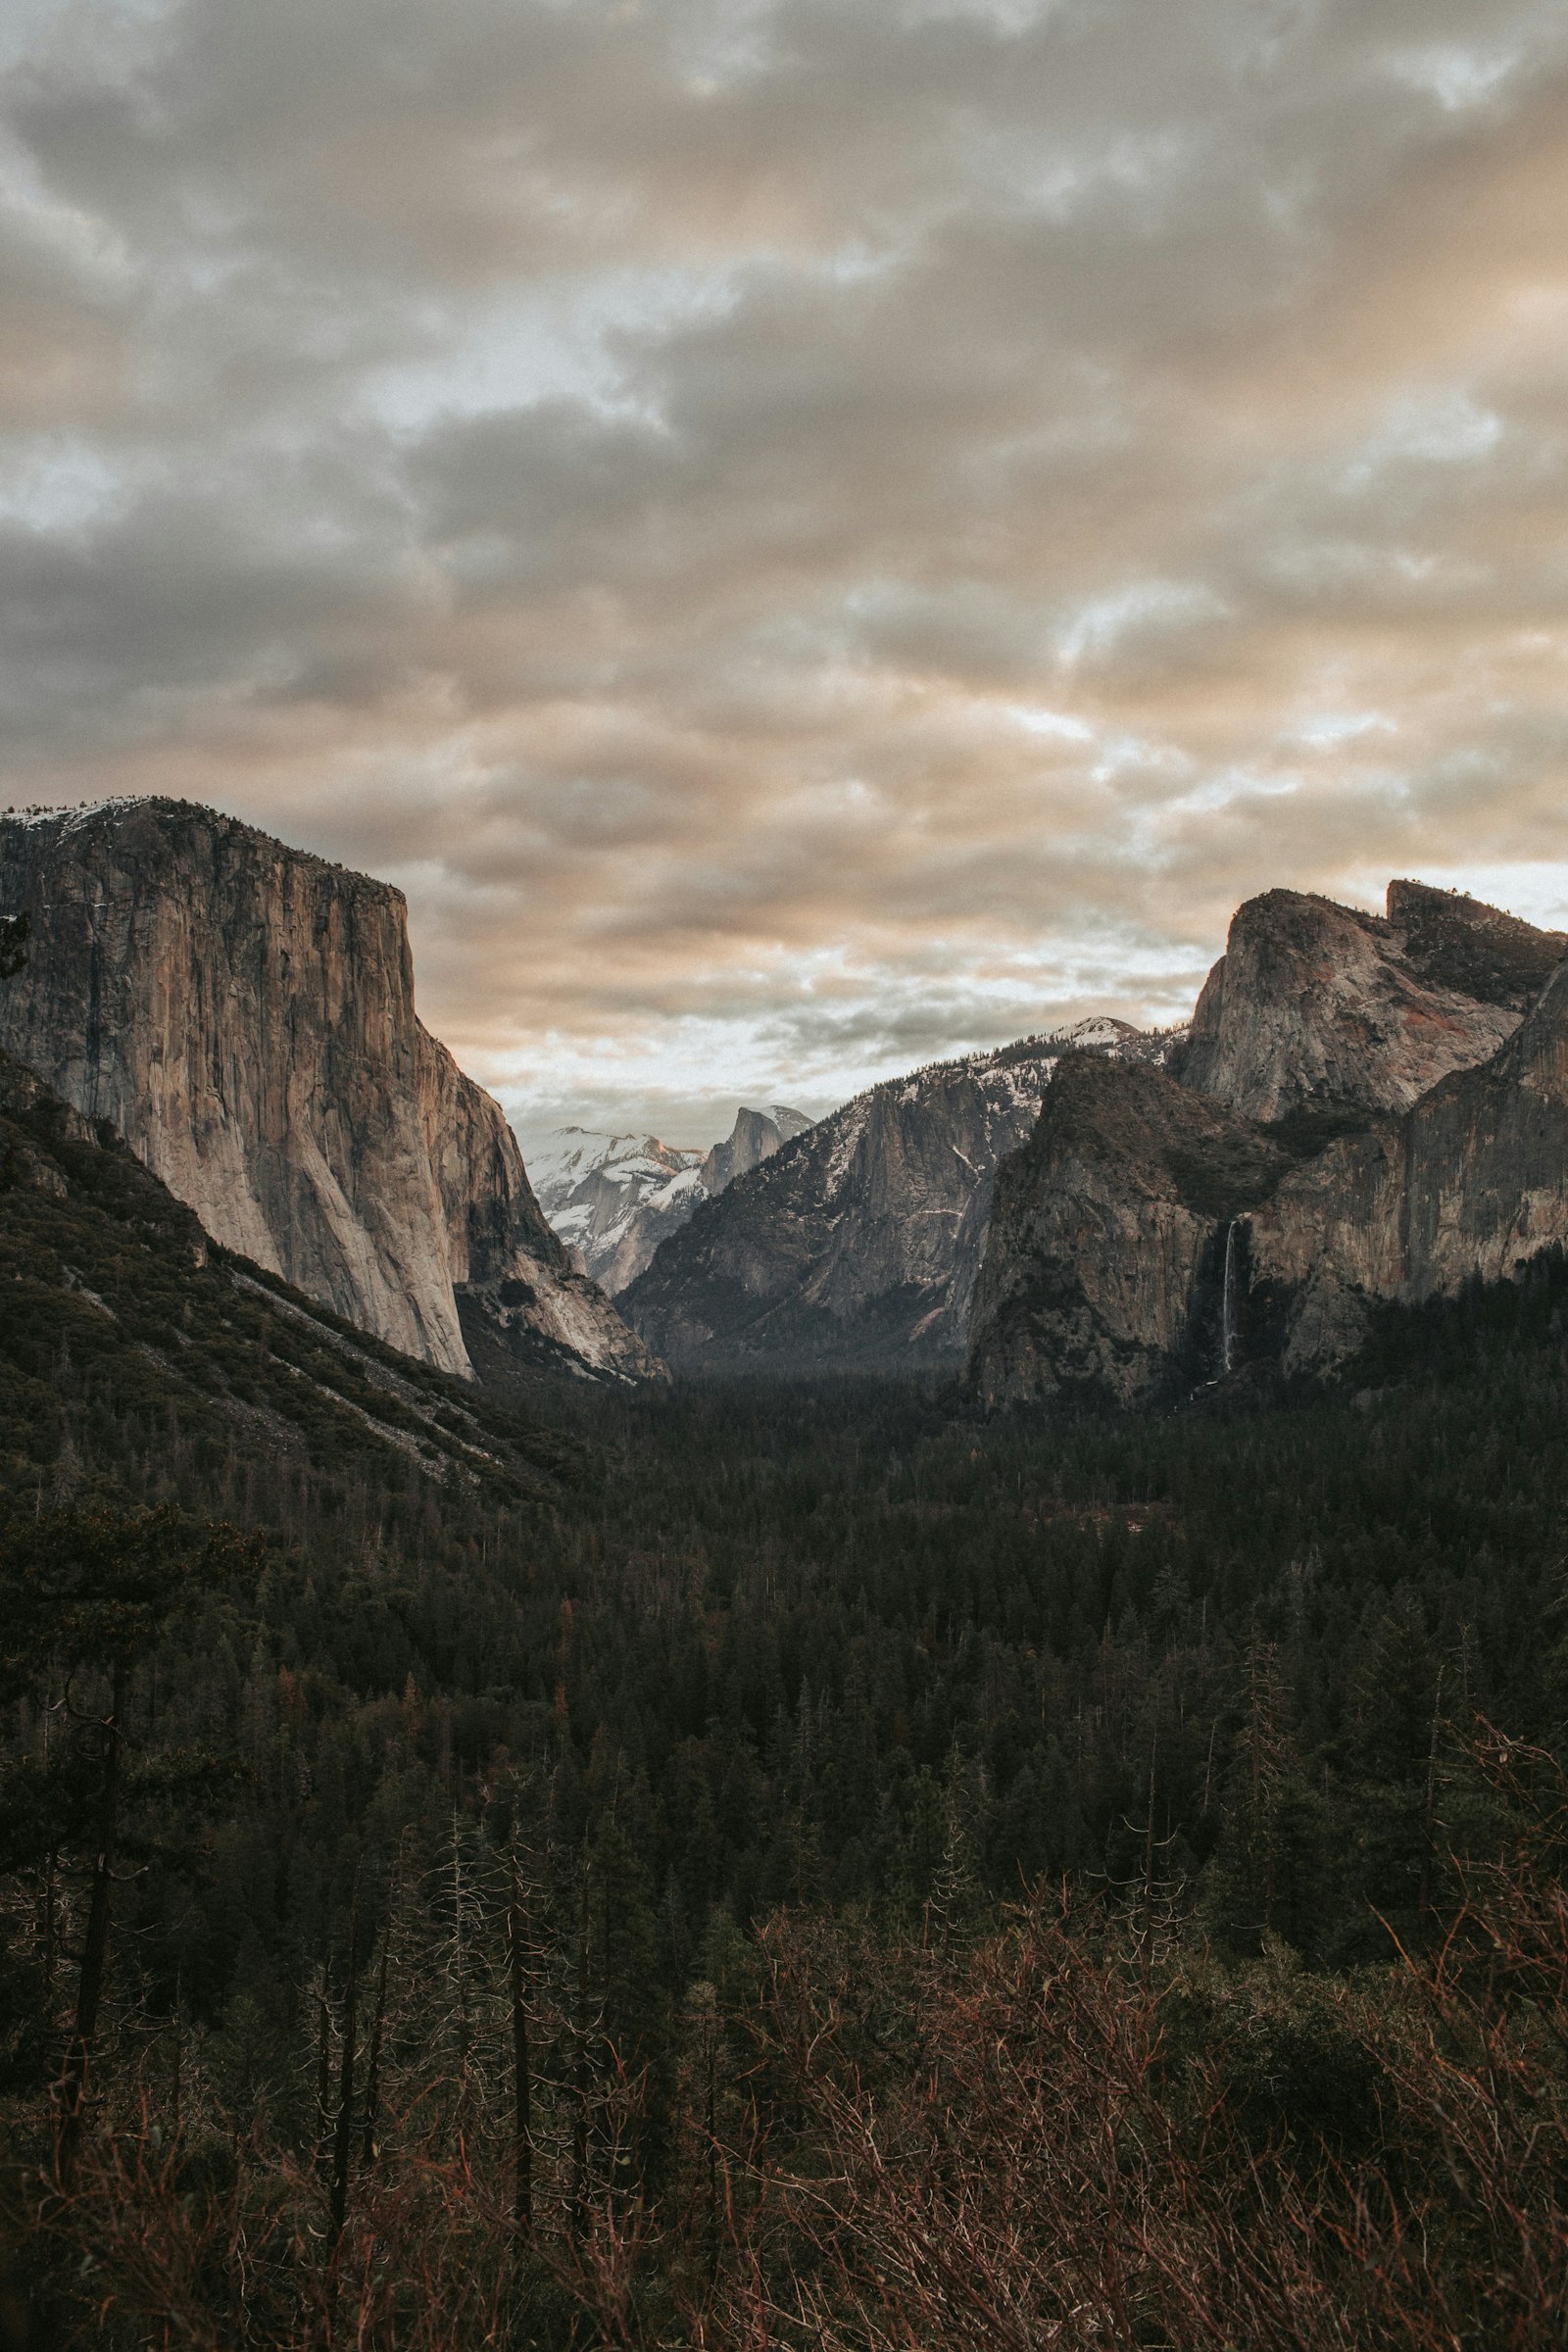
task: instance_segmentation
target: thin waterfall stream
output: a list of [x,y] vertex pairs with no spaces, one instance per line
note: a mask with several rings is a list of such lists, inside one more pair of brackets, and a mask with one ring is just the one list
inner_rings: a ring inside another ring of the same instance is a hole
[[1222,1375],[1229,1375],[1232,1370],[1238,1334],[1237,1219],[1232,1219],[1228,1227],[1224,1262],[1222,1298]]

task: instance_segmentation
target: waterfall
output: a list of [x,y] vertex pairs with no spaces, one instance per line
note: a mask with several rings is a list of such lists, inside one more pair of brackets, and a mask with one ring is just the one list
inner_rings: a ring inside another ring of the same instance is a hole
[[1222,1300],[1222,1373],[1228,1376],[1233,1367],[1238,1334],[1238,1305],[1236,1250],[1237,1220],[1232,1219],[1228,1225],[1224,1263]]

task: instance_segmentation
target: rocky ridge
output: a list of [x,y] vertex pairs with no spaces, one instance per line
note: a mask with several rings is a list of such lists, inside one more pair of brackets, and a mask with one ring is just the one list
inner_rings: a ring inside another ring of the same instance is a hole
[[613,1297],[626,1288],[650,1262],[660,1243],[686,1223],[700,1202],[721,1191],[811,1123],[802,1114],[782,1104],[762,1110],[741,1107],[728,1138],[708,1150],[670,1146],[656,1137],[598,1133],[571,1126],[556,1131],[532,1156],[532,1176],[541,1210],[585,1272]]
[[[1225,956],[1213,966],[1196,1006],[1190,1037],[1171,1069],[1185,1084],[1254,1119],[1275,1120],[1306,1105],[1331,1103],[1373,1111],[1404,1109],[1447,1072],[1484,1060],[1501,1046],[1552,966],[1543,934],[1474,901],[1457,902],[1416,883],[1391,884],[1385,918],[1315,897],[1276,890],[1245,904],[1233,920]],[[1476,953],[1465,957],[1466,932],[1474,937]]]
[[404,898],[396,889],[292,849],[206,807],[151,799],[0,820],[0,912],[29,911],[28,962],[0,994],[0,1046],[86,1118],[107,1121],[215,1239],[402,1351],[448,1372],[472,1377],[471,1336],[482,1328],[488,1351],[521,1367],[633,1378],[657,1368],[599,1290],[576,1270],[540,1213],[505,1115],[416,1019]]
[[1031,1140],[1000,1169],[989,1248],[976,1294],[969,1370],[987,1398],[1043,1401],[1077,1396],[1125,1405],[1226,1380],[1327,1372],[1356,1348],[1379,1300],[1414,1301],[1506,1273],[1568,1236],[1568,944],[1472,900],[1401,881],[1391,885],[1385,918],[1278,891],[1243,906],[1201,998],[1190,1039],[1162,1071],[1064,1062]]
[[1032,1132],[1051,1073],[1069,1052],[1158,1060],[1172,1039],[1148,1037],[1122,1023],[1096,1019],[1063,1033],[939,1064],[873,1087],[808,1130],[698,1209],[618,1300],[629,1321],[672,1368],[729,1370],[908,1367],[956,1356],[964,1342],[998,1160]]

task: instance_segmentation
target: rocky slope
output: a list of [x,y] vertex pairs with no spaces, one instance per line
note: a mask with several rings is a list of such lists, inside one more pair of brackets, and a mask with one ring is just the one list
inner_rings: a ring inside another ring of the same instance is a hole
[[292,850],[237,821],[190,804],[154,800],[0,820],[0,912],[28,909],[32,927],[26,967],[0,991],[0,1046],[89,1119],[108,1121],[214,1238],[415,1358],[470,1377],[472,1332],[482,1330],[492,1358],[619,1377],[646,1373],[651,1361],[599,1291],[575,1270],[540,1213],[504,1114],[416,1019],[404,898],[393,888]]
[[660,1244],[686,1223],[698,1205],[770,1155],[811,1122],[785,1105],[772,1105],[762,1111],[741,1107],[729,1137],[708,1151],[666,1145],[658,1138],[604,1134],[573,1127],[557,1130],[532,1157],[532,1176],[541,1210],[583,1269],[612,1297],[624,1290],[649,1263]]
[[1235,918],[1226,958],[1207,982],[1190,1042],[1161,1072],[1064,1063],[1030,1143],[1003,1165],[972,1325],[970,1372],[989,1399],[1051,1400],[1071,1395],[1124,1404],[1233,1377],[1324,1372],[1355,1348],[1377,1300],[1413,1301],[1509,1271],[1568,1232],[1568,941],[1470,901],[1397,882],[1382,919],[1280,892],[1250,903]]
[[1090,1022],[1063,1036],[1039,1038],[884,1082],[819,1122],[698,1209],[618,1300],[635,1329],[672,1366],[689,1369],[902,1368],[953,1355],[963,1344],[998,1160],[1032,1131],[1051,1072],[1071,1049],[1157,1059],[1169,1045],[1113,1022]]

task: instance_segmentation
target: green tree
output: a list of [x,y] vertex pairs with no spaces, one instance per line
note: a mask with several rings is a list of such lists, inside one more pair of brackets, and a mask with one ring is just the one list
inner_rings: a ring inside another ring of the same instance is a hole
[[12,1522],[0,1538],[0,1698],[42,1697],[46,1725],[63,1717],[65,1735],[12,1766],[0,1810],[7,1831],[0,1866],[12,1873],[42,1867],[48,1884],[45,1912],[52,1917],[53,1879],[63,1860],[86,1871],[88,1899],[74,2009],[58,2094],[57,2162],[62,2181],[69,2184],[76,2159],[109,1961],[112,1892],[132,1808],[176,1804],[187,1819],[191,1800],[212,1800],[222,1782],[211,1755],[126,1757],[126,1713],[132,1674],[178,1609],[235,1566],[246,1548],[232,1529],[194,1522],[171,1507],[129,1506],[91,1498]]
[[1208,1908],[1221,1941],[1235,1953],[1257,1953],[1276,1937],[1303,1952],[1313,1949],[1321,1933],[1323,1828],[1321,1804],[1305,1782],[1294,1738],[1277,1647],[1254,1630],[1247,1654],[1243,1719],[1226,1776],[1221,1806],[1222,1828],[1209,1878]]

